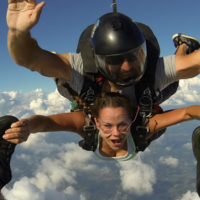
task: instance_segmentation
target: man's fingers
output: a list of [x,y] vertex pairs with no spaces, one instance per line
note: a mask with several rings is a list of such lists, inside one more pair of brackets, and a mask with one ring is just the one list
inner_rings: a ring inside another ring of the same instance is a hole
[[30,132],[28,128],[26,127],[19,127],[17,128],[11,128],[5,131],[4,137],[2,138],[6,139],[10,137],[16,136],[17,137],[22,136],[26,137],[30,135]]
[[37,4],[36,0],[27,0],[28,3],[36,5]]
[[10,4],[15,2],[17,0],[8,0],[9,5]]
[[15,144],[17,144],[27,141],[23,138],[17,138],[13,139],[6,140],[8,141]]
[[36,6],[34,11],[32,15],[32,21],[37,22],[38,22],[42,9],[45,4],[45,2],[42,2],[37,5]]
[[26,119],[20,119],[20,120],[16,122],[11,125],[11,128],[22,127],[28,125],[29,121]]
[[11,123],[11,128],[14,128],[23,126],[23,123],[20,119],[19,121],[12,124]]
[[25,1],[29,3],[34,4],[36,5],[36,3],[37,5],[36,0],[8,0],[8,2],[9,4],[14,3],[21,3]]
[[16,133],[5,134],[4,133],[3,138],[7,140],[19,139],[25,141],[26,141],[30,134],[29,134],[26,132],[16,132],[18,133],[14,132]]
[[16,138],[19,138],[20,134],[18,133],[14,133],[12,134],[6,134],[2,137],[7,140],[8,140]]
[[12,128],[5,131],[5,133],[6,135],[13,134],[25,135],[29,135],[30,133],[29,129],[26,127],[19,127],[17,128]]

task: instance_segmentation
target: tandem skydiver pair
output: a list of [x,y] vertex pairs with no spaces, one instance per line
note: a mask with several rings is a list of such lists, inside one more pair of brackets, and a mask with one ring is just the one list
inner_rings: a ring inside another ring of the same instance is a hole
[[[94,25],[89,26],[83,33],[81,37],[77,52],[79,53],[54,54],[39,47],[36,40],[31,37],[29,31],[38,21],[44,2],[37,5],[36,1],[28,2],[24,0],[23,15],[23,28],[20,24],[20,18],[15,17],[20,15],[20,10],[15,10],[15,15],[13,15],[13,3],[9,3],[7,15],[7,23],[9,28],[8,37],[8,48],[12,58],[16,63],[29,69],[40,73],[45,76],[54,77],[58,86],[59,92],[64,96],[79,103],[85,101],[85,106],[78,106],[78,109],[84,109],[92,104],[100,92],[117,92],[121,93],[130,99],[130,101],[140,106],[139,115],[141,119],[137,135],[144,135],[148,134],[146,124],[147,119],[155,111],[154,106],[159,104],[176,92],[178,85],[178,80],[193,77],[198,75],[200,70],[200,61],[199,42],[195,38],[185,35],[175,35],[173,39],[178,50],[175,55],[160,58],[160,47],[154,34],[149,27],[139,22],[135,22],[127,16],[114,10],[114,12],[106,14],[99,18]],[[36,17],[30,24],[29,18],[33,11]],[[32,4],[32,10],[26,10],[26,6]],[[141,150],[145,149],[146,140],[140,140],[144,145]],[[184,55],[189,49],[190,56]],[[35,55],[34,59],[30,59],[31,55]],[[105,37],[99,37],[100,35]]]

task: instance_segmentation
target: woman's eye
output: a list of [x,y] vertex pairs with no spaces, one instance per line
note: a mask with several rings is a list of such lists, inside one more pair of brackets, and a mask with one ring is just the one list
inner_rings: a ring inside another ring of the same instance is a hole
[[125,128],[125,129],[129,126],[126,124],[120,124],[119,128]]
[[108,128],[112,127],[112,125],[103,125]]
[[120,126],[127,126],[127,124],[123,123],[125,124],[120,124]]

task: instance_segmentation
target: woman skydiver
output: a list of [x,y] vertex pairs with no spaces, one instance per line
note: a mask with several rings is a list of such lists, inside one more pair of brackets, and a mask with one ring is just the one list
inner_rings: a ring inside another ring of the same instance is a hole
[[[99,130],[98,143],[97,147],[94,153],[101,159],[110,160],[116,159],[119,160],[128,160],[134,157],[137,153],[137,151],[133,137],[134,133],[130,134],[131,125],[137,117],[139,108],[131,104],[129,100],[119,93],[104,93],[97,98],[93,106],[90,107],[88,112],[94,117],[94,123],[97,129]],[[3,138],[10,142],[17,144],[26,141],[31,133],[44,132],[66,131],[78,133],[83,138],[85,138],[85,134],[83,127],[88,124],[90,118],[81,111],[76,112],[57,114],[48,116],[34,115],[26,119],[22,119],[12,124],[11,128],[5,131]],[[146,140],[153,138],[154,133],[169,126],[190,120],[196,119],[200,120],[200,106],[195,105],[193,106],[176,109],[171,111],[150,116],[146,125],[149,130],[145,137]]]

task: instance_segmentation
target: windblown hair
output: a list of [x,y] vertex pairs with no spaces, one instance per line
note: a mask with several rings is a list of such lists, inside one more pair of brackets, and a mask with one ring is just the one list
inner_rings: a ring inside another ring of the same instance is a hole
[[120,93],[111,92],[105,93],[101,93],[96,99],[93,105],[90,105],[79,97],[77,92],[72,89],[66,81],[61,81],[57,84],[60,86],[67,88],[68,91],[72,99],[78,104],[80,109],[83,109],[86,114],[91,114],[93,118],[94,117],[98,119],[100,110],[107,107],[111,107],[115,108],[120,107],[124,108],[127,112],[130,118],[134,118],[133,117],[137,111],[137,107],[131,103],[131,101]]
[[124,108],[127,112],[130,118],[134,118],[133,117],[137,111],[137,107],[131,103],[131,101],[127,98],[121,94],[119,93],[110,92],[108,93],[101,93],[96,99],[93,105],[92,107],[91,105],[91,112],[93,117],[97,118],[99,117],[99,113],[101,109],[109,107],[115,108],[120,107]]
[[73,90],[70,86],[66,81],[60,80],[57,84],[62,87],[67,88],[67,89],[69,93],[71,98],[78,104],[80,109],[83,109],[85,113],[90,114],[91,114],[91,112],[89,104],[79,97],[77,92]]

